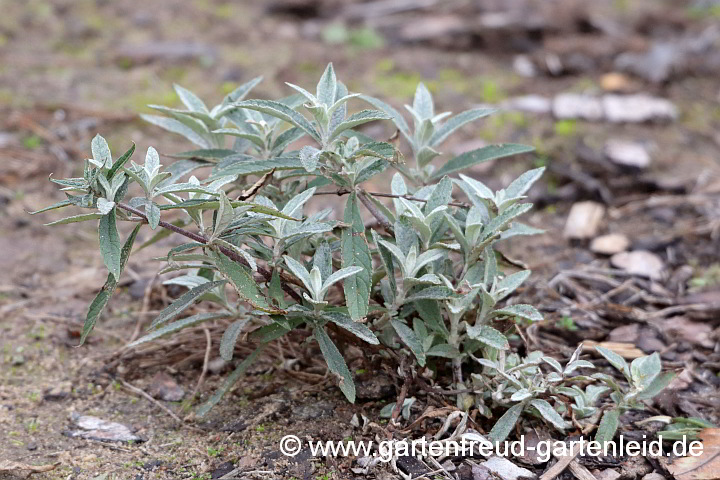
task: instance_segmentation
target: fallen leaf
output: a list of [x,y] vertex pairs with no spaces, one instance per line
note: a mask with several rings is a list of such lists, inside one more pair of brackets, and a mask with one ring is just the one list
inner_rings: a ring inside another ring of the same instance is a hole
[[671,463],[666,464],[668,471],[674,475],[677,480],[716,480],[720,479],[720,428],[709,428],[701,431],[698,435],[703,444],[702,454],[698,456],[688,456],[676,459]]
[[626,359],[633,359],[645,356],[644,352],[631,343],[619,342],[597,342],[590,340],[586,340],[583,344],[583,351],[589,352],[593,352],[596,346],[600,346],[608,349],[616,353]]
[[28,476],[37,473],[42,473],[54,470],[60,465],[60,461],[54,464],[42,465],[31,465],[12,461],[0,460],[0,473],[27,472]]

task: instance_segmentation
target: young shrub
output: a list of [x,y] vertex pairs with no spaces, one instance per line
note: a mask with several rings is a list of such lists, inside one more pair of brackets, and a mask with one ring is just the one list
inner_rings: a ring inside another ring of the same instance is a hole
[[[68,198],[41,211],[69,207],[86,210],[52,224],[97,221],[100,252],[109,271],[105,285],[89,307],[80,343],[85,341],[111,298],[143,224],[156,231],[146,246],[174,232],[185,241],[167,251],[165,272],[183,272],[165,282],[188,289],[153,320],[146,335],[130,345],[135,346],[201,323],[221,320],[228,325],[220,345],[221,357],[232,360],[236,342],[241,337],[255,345],[255,351],[239,363],[224,385],[198,412],[203,415],[227,392],[269,343],[299,328],[310,333],[349,402],[355,401],[354,378],[329,332],[343,331],[356,342],[394,351],[384,361],[413,357],[412,370],[426,369],[426,378],[451,368],[453,388],[474,392],[457,396],[458,407],[466,410],[474,406],[489,417],[490,406],[507,408],[492,430],[491,438],[505,438],[523,413],[538,416],[562,431],[569,424],[556,395],[573,396],[578,418],[591,417],[603,389],[570,387],[575,369],[593,367],[576,353],[565,367],[536,351],[521,359],[511,351],[507,336],[514,321],[523,324],[543,319],[532,305],[507,303],[514,291],[529,277],[530,271],[506,272],[497,261],[495,245],[511,237],[539,232],[517,220],[532,207],[524,197],[543,172],[542,168],[527,171],[498,192],[462,171],[484,162],[533,150],[528,146],[509,144],[482,147],[445,160],[440,151],[445,140],[462,126],[493,113],[488,109],[474,109],[456,115],[437,113],[429,90],[420,83],[410,107],[412,129],[403,115],[383,101],[348,91],[329,64],[313,92],[288,83],[297,94],[277,101],[246,99],[259,77],[238,88],[212,109],[185,88],[175,87],[185,109],[151,106],[163,115],[143,116],[147,121],[186,138],[199,149],[168,155],[177,159],[168,166],[161,165],[157,150],[149,148],[142,165],[131,161],[134,145],[117,159],[99,134],[91,143],[92,158],[85,161],[82,178],[52,179]],[[617,406],[603,417],[611,417],[658,389],[659,358],[652,358],[623,369],[632,387],[628,393],[616,390],[609,377],[595,377],[613,388]],[[374,121],[391,121],[409,145],[412,158],[408,163],[391,143],[368,137],[356,128]],[[306,215],[305,206],[313,195],[346,196],[342,221],[333,220],[330,208]],[[389,193],[369,192],[364,185],[393,171]],[[118,221],[136,225],[123,242],[117,227]],[[197,302],[215,306],[190,316],[185,311]],[[349,105],[366,102],[375,108],[349,114]],[[402,414],[408,418],[413,399],[404,399]],[[363,222],[368,213],[377,221],[370,228]],[[470,203],[460,203],[456,195],[462,192]],[[292,150],[298,140],[307,146]],[[392,197],[391,207],[380,199]],[[226,295],[229,286],[237,296]]]

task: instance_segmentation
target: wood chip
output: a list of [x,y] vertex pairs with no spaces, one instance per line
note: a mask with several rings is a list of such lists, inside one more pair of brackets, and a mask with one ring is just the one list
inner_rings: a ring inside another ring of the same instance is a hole
[[618,253],[612,256],[610,260],[611,264],[615,267],[626,271],[631,274],[656,280],[662,279],[665,266],[663,260],[659,257],[651,252],[644,250],[634,250],[636,251]]
[[590,249],[595,253],[606,255],[613,255],[625,251],[629,248],[631,243],[626,235],[615,233],[595,237],[590,245]]

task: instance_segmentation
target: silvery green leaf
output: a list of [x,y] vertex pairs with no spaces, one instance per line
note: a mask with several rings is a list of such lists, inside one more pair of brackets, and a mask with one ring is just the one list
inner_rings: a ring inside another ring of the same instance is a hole
[[448,136],[466,124],[473,121],[487,116],[497,111],[495,109],[479,108],[477,109],[467,110],[451,118],[447,122],[436,128],[435,132],[430,140],[430,144],[434,146],[438,145],[444,141]]
[[[463,174],[459,174],[459,177],[464,181],[466,185],[470,187],[470,191],[482,199],[493,199],[495,195],[491,190],[480,181],[467,176]],[[463,184],[458,183],[462,188]]]
[[339,281],[357,274],[362,271],[363,271],[363,267],[357,266],[352,266],[350,267],[343,268],[333,273],[326,279],[321,288],[320,292],[320,296],[324,296],[324,295],[328,290],[331,286]]
[[116,226],[116,216],[115,209],[111,209],[109,213],[101,217],[99,223],[98,230],[100,249],[104,262],[111,274],[119,281],[121,270],[121,246]]
[[524,404],[520,403],[512,406],[500,417],[491,430],[489,434],[489,439],[494,442],[498,442],[502,441],[511,433],[521,414],[524,408]]
[[619,425],[620,410],[616,408],[605,411],[596,432],[595,439],[598,442],[603,445],[607,442],[612,442]]
[[271,305],[268,300],[261,291],[250,273],[248,268],[230,259],[222,253],[218,252],[215,256],[215,264],[222,275],[230,281],[238,295],[241,299],[247,302],[256,309],[272,314],[287,313],[282,310],[279,310]]
[[379,341],[373,332],[368,327],[361,323],[353,321],[349,316],[339,312],[323,312],[322,314],[323,318],[327,319],[366,342],[374,345],[378,345]]
[[361,267],[363,270],[344,281],[343,286],[349,312],[354,321],[366,316],[368,311],[372,280],[371,276],[372,268],[372,258],[364,235],[365,229],[363,220],[359,209],[354,191],[349,197],[345,207],[343,221],[352,227],[343,229],[341,241],[342,261],[342,267],[345,268],[354,266]]
[[432,249],[424,252],[417,257],[412,268],[408,276],[413,277],[418,273],[420,269],[429,263],[444,257],[445,256],[445,252],[439,249]]
[[422,121],[416,129],[415,138],[417,146],[426,146],[432,136],[434,132],[434,126],[430,118]]
[[515,198],[520,197],[525,194],[542,175],[545,171],[545,167],[540,167],[523,173],[506,188],[506,198]]
[[332,63],[329,63],[326,68],[320,80],[317,85],[316,92],[317,101],[329,107],[334,104],[337,85],[337,80]]
[[217,211],[215,223],[213,230],[213,239],[219,237],[232,222],[234,217],[234,213],[232,205],[223,190],[220,190],[219,203],[219,207]]
[[426,352],[426,356],[432,356],[446,358],[461,358],[463,355],[456,349],[447,344],[438,344],[429,348]]
[[389,115],[396,127],[410,140],[410,130],[408,124],[400,113],[393,107],[379,99],[365,95],[360,95],[360,98]]
[[424,146],[416,153],[416,157],[419,165],[423,167],[429,164],[433,160],[440,155],[440,153],[428,146]]
[[107,174],[107,179],[112,179],[115,175],[124,165],[131,157],[135,150],[135,144],[133,143],[131,147],[119,158],[115,161]]
[[233,104],[234,106],[262,112],[288,122],[300,128],[318,142],[322,141],[319,133],[305,117],[296,111],[284,104],[279,102],[267,100],[247,100]]
[[299,156],[294,156],[290,157],[276,157],[269,160],[261,160],[247,161],[243,158],[236,161],[230,156],[222,164],[218,164],[210,178],[211,179],[230,175],[241,176],[267,173],[273,169],[278,170],[289,170],[303,168],[303,166]]
[[196,302],[203,295],[213,289],[226,283],[223,279],[222,281],[208,282],[197,286],[179,297],[163,310],[152,322],[150,328],[155,328],[176,317]]
[[268,343],[262,343],[244,360],[240,363],[232,373],[228,376],[223,384],[210,399],[197,410],[197,415],[201,418],[207,414],[222,398],[244,374],[245,372],[255,360],[264,350]]
[[[497,262],[495,252],[492,248],[488,246],[484,250],[484,269],[483,284],[486,286],[490,286],[493,282],[496,277],[497,271]],[[498,298],[494,296],[494,301],[497,302]]]
[[636,398],[639,400],[644,400],[652,398],[661,392],[664,388],[668,386],[675,377],[677,375],[673,372],[666,372],[660,374],[655,377],[649,385],[643,389],[643,391],[638,394]]
[[[377,247],[380,258],[388,280],[392,296],[394,301],[395,294],[397,290],[394,266],[393,255],[390,251],[384,244],[375,230],[371,230],[372,234],[373,240]],[[395,255],[400,255],[404,260],[404,255],[395,247],[397,250]]]
[[152,230],[155,230],[159,224],[161,215],[160,207],[154,202],[149,200],[145,204],[145,213],[148,219],[148,223]]
[[313,258],[313,267],[317,267],[321,273],[322,279],[325,280],[332,274],[332,253],[329,245],[327,241],[322,241],[316,248]]
[[160,127],[168,131],[181,135],[194,144],[205,149],[209,149],[215,147],[208,140],[191,128],[178,120],[177,119],[154,115],[140,114],[141,118],[150,123]]
[[490,314],[493,316],[497,316],[501,315],[521,318],[532,322],[541,321],[543,318],[541,313],[533,306],[525,304],[515,304],[517,305],[512,305],[499,309],[495,310]]
[[498,301],[503,299],[512,293],[530,276],[531,272],[530,270],[524,270],[512,274],[505,277],[497,283],[497,288],[498,292],[502,292],[496,297]]
[[631,377],[633,385],[639,390],[644,391],[660,373],[662,368],[659,354],[656,352],[651,355],[640,357],[633,360],[630,366]]
[[[86,317],[80,339],[79,345],[83,345],[86,339],[93,329],[99,317],[112,296],[117,286],[118,282],[114,274],[110,273],[107,277],[106,281],[102,288],[90,304]],[[135,240],[142,225],[137,224],[125,242],[121,250],[120,266],[122,271],[126,265]]]
[[[391,183],[391,193],[394,195],[399,196],[408,195],[407,187],[401,174],[399,173],[395,173],[392,178]],[[399,217],[401,216],[404,210],[404,206],[400,198],[393,198],[393,202],[395,207],[396,216]]]
[[538,399],[534,399],[530,401],[530,405],[536,409],[545,420],[559,430],[563,431],[567,428],[568,424],[562,417],[546,400]]
[[413,109],[418,116],[423,120],[428,119],[432,119],[434,115],[434,108],[432,96],[426,86],[422,82],[418,84],[415,93],[413,103]]
[[106,200],[107,199],[100,197],[102,198],[98,198],[97,202],[97,206],[99,211],[102,215],[105,215],[109,213],[115,206],[115,202]]
[[491,347],[501,350],[508,350],[510,347],[506,336],[497,330],[487,325],[475,325],[467,327],[467,331],[468,337]]
[[561,373],[563,372],[563,369],[561,365],[558,361],[551,357],[547,356],[543,356],[541,360],[549,365],[558,372]]
[[271,150],[271,156],[275,157],[279,155],[292,143],[304,136],[305,132],[301,129],[297,127],[293,127],[284,131],[279,135],[275,139],[272,145]]
[[316,327],[314,330],[314,335],[318,343],[330,371],[340,376],[340,382],[339,387],[346,397],[351,403],[355,403],[355,385],[352,376],[342,355],[337,348],[328,335],[322,327]]
[[451,290],[446,287],[442,286],[432,286],[419,291],[413,293],[406,298],[406,302],[421,300],[445,300],[451,298],[453,298],[454,294]]
[[577,360],[572,362],[568,362],[563,373],[566,375],[573,373],[576,369],[581,368],[595,368],[595,366],[590,362],[586,360]]
[[627,363],[623,357],[611,350],[607,348],[600,346],[596,346],[595,349],[614,367],[622,373],[628,381],[632,380],[630,369]]
[[322,281],[322,276],[319,269],[315,267],[312,267],[309,273],[312,286],[312,290],[311,291],[315,297],[321,300],[323,296],[324,292],[321,291],[323,286]]
[[213,130],[212,133],[217,134],[228,135],[236,137],[245,139],[249,141],[257,146],[261,149],[265,149],[265,139],[261,136],[257,134],[251,133],[246,132],[238,129],[230,128],[223,128],[221,129]]
[[445,211],[444,216],[450,227],[451,232],[460,246],[464,254],[468,253],[470,249],[468,243],[462,230],[456,219],[446,212]]
[[510,400],[512,401],[516,401],[518,402],[526,399],[531,397],[533,395],[532,394],[529,390],[525,389],[520,389],[511,395]]
[[289,256],[285,255],[283,257],[288,268],[297,278],[301,280],[309,292],[314,292],[313,283],[310,274],[307,270],[301,263]]
[[292,88],[305,97],[310,103],[310,105],[316,105],[320,103],[317,97],[305,89],[297,85],[287,82],[284,83]]
[[165,325],[157,329],[127,345],[127,348],[131,348],[151,341],[164,336],[201,323],[208,321],[224,318],[230,315],[226,312],[213,312],[211,313],[200,313]]
[[247,325],[250,319],[248,317],[241,319],[234,322],[226,329],[222,336],[219,349],[220,355],[225,361],[231,361],[233,357],[235,345],[239,336],[242,332],[243,328]]
[[499,145],[493,145],[484,147],[461,154],[448,161],[439,169],[433,173],[432,178],[439,178],[446,175],[465,170],[473,166],[492,160],[517,154],[526,153],[534,150],[534,147],[516,144],[503,144]]
[[91,143],[91,149],[93,158],[89,161],[99,168],[111,168],[113,165],[111,153],[106,140],[101,136],[98,133],[93,139]]
[[412,329],[397,319],[392,319],[391,323],[394,329],[402,341],[411,351],[415,356],[420,366],[424,366],[426,359],[424,350],[421,341]]
[[335,127],[332,132],[329,139],[332,140],[338,137],[344,131],[366,123],[378,120],[383,120],[390,119],[390,116],[378,110],[363,110],[352,115]]
[[45,226],[50,226],[66,224],[75,223],[86,221],[99,219],[103,217],[103,214],[99,213],[90,213],[86,214],[82,214],[64,218],[62,219],[45,224]]
[[533,205],[529,203],[522,204],[516,204],[509,207],[504,211],[492,219],[483,229],[483,239],[487,239],[499,233],[503,229],[515,218],[530,210]]
[[301,160],[302,164],[306,171],[310,172],[314,172],[317,167],[317,165],[321,151],[311,146],[304,146],[300,151],[299,155]]
[[263,76],[259,76],[240,86],[226,96],[222,104],[228,104],[236,102],[243,100],[248,93],[258,84],[263,80]]
[[174,84],[174,89],[178,96],[182,102],[188,109],[192,111],[197,112],[209,113],[207,108],[203,101],[198,98],[195,94],[179,85]]
[[529,235],[533,235],[545,233],[545,230],[535,228],[519,222],[513,222],[512,226],[501,233],[500,238],[502,240],[516,236],[522,235],[526,236]]

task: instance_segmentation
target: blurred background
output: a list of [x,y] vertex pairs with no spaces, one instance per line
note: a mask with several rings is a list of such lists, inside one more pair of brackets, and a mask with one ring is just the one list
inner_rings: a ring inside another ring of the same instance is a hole
[[[151,112],[146,104],[181,105],[171,86],[178,82],[213,106],[238,85],[260,74],[266,78],[251,94],[266,99],[292,94],[285,81],[312,88],[329,61],[350,90],[376,95],[399,108],[410,102],[418,81],[424,81],[435,97],[437,110],[457,112],[480,105],[497,105],[501,113],[467,126],[446,145],[444,158],[491,143],[514,142],[535,145],[536,153],[483,165],[471,173],[497,189],[531,166],[546,165],[549,171],[529,194],[536,207],[527,222],[548,231],[545,235],[512,241],[502,253],[535,271],[522,300],[539,305],[548,318],[546,333],[535,340],[561,350],[586,339],[624,341],[646,352],[664,350],[663,362],[685,362],[694,348],[712,346],[718,328],[695,318],[658,318],[654,328],[636,323],[621,331],[635,307],[717,303],[720,293],[720,1],[716,0],[298,0],[233,1],[225,0],[0,0],[0,289],[0,329],[4,336],[0,396],[29,407],[55,378],[93,361],[86,351],[74,350],[88,303],[106,277],[92,224],[47,228],[41,224],[61,217],[59,212],[33,217],[26,214],[63,198],[46,177],[79,175],[93,135],[102,133],[117,156],[135,142],[141,158],[148,146],[156,146],[164,164],[173,161],[165,155],[194,148],[180,138],[141,121],[138,114]],[[143,261],[157,254],[149,249],[133,257],[119,295],[110,305],[109,322],[99,327],[88,348],[97,354],[108,337],[124,342],[158,265]],[[33,435],[24,433],[3,446],[23,454]],[[626,295],[600,313],[586,306],[605,304],[608,290]],[[33,415],[19,409],[10,420],[20,425]],[[371,133],[393,135],[389,125],[370,125]],[[689,416],[696,412],[679,402],[676,413]],[[114,407],[126,412],[131,408],[119,398]],[[619,277],[608,280],[608,267]]]

